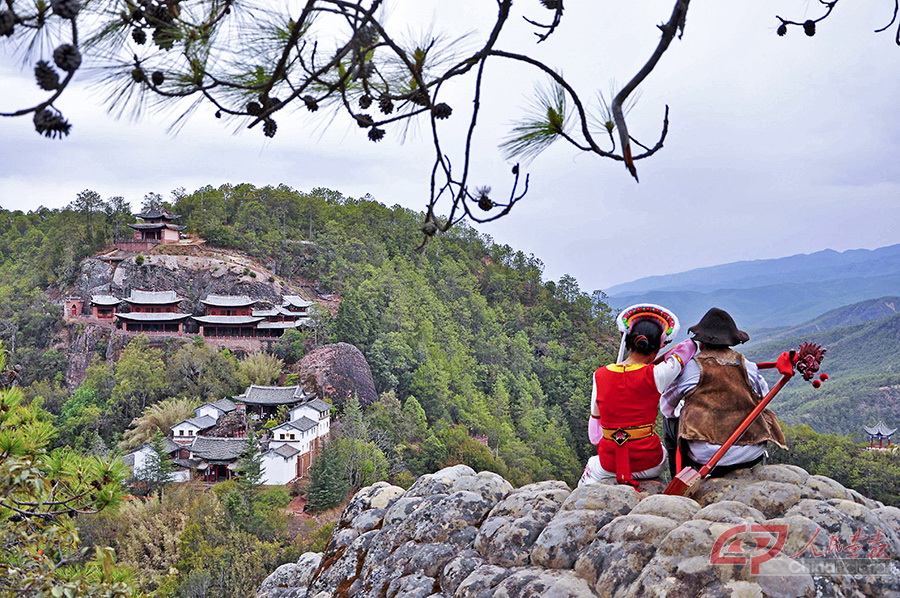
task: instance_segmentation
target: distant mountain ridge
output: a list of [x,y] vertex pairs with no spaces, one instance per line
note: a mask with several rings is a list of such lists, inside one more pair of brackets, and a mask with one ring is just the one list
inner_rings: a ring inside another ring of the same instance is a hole
[[657,303],[673,309],[685,325],[696,323],[706,310],[714,306],[729,310],[741,328],[752,331],[764,328],[794,326],[817,317],[827,311],[874,298],[896,296],[900,290],[900,244],[872,250],[859,249],[840,252],[829,250],[774,259],[736,262],[669,275],[644,278],[607,289],[610,305],[616,309],[640,302]]
[[754,336],[744,347],[756,346],[781,339],[823,333],[836,328],[861,324],[900,312],[900,296],[887,296],[876,299],[867,300],[828,311],[820,316],[797,326],[791,327],[760,330]]

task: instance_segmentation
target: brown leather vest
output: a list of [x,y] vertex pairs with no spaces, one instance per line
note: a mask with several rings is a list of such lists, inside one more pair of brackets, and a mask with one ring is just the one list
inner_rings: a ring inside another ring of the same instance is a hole
[[[681,412],[679,426],[679,437],[686,440],[698,440],[720,445],[724,443],[762,398],[754,392],[742,355],[730,349],[712,350],[705,349],[693,357],[701,371],[697,387],[684,396],[684,406]],[[766,408],[735,444],[740,445],[751,445],[771,441],[781,447],[786,448],[784,435],[774,413]]]

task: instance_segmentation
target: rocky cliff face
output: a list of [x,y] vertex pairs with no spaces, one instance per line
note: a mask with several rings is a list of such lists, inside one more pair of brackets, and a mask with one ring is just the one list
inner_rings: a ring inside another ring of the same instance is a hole
[[[280,566],[262,585],[257,598],[400,597],[406,598],[567,597],[789,597],[900,596],[900,509],[882,506],[824,476],[812,476],[795,466],[763,466],[705,482],[693,498],[658,495],[659,485],[649,484],[642,493],[625,486],[599,484],[571,490],[564,482],[546,481],[515,489],[501,476],[460,465],[420,477],[408,491],[382,482],[360,490],[345,509],[324,553],[305,553],[298,562]],[[863,575],[843,575],[840,567],[866,568]]]
[[75,294],[89,299],[92,294],[110,294],[120,297],[129,296],[131,289],[174,290],[188,301],[181,307],[186,311],[203,311],[199,301],[209,294],[247,295],[255,299],[262,299],[280,303],[281,295],[293,292],[276,279],[269,281],[271,274],[245,257],[208,249],[201,251],[194,248],[178,248],[186,254],[154,253],[140,256],[134,255],[121,261],[106,261],[94,258],[86,260],[81,267],[81,273],[77,281]]

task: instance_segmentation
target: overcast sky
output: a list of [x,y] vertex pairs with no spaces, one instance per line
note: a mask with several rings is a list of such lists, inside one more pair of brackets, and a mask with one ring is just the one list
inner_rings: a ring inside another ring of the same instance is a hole
[[[638,278],[738,260],[771,258],[826,249],[874,248],[900,242],[900,47],[894,44],[894,32],[872,33],[889,22],[894,2],[877,0],[860,3],[842,2],[811,39],[795,28],[784,39],[775,35],[776,14],[798,21],[820,15],[818,3],[803,1],[697,2],[691,6],[684,38],[676,41],[643,86],[641,97],[629,120],[629,131],[647,144],[655,141],[665,105],[670,105],[670,131],[664,150],[637,165],[642,182],[636,184],[621,164],[578,153],[559,143],[528,166],[532,190],[507,218],[478,229],[543,260],[548,279],[570,272],[587,292]],[[88,187],[105,196],[124,195],[136,208],[145,193],[228,183],[285,184],[302,191],[328,186],[354,198],[368,193],[383,203],[422,209],[427,198],[430,142],[424,135],[400,143],[395,130],[377,145],[366,140],[365,131],[344,121],[327,129],[302,111],[280,116],[278,134],[269,141],[257,129],[238,132],[214,118],[212,109],[201,109],[176,137],[164,132],[172,115],[150,115],[138,123],[111,118],[100,105],[102,93],[82,87],[66,93],[57,105],[74,125],[71,137],[61,141],[38,137],[29,118],[0,119],[0,206],[9,210],[63,206]],[[527,24],[518,21],[501,40],[502,49],[531,52],[558,69],[588,98],[630,78],[651,53],[659,36],[655,26],[669,18],[672,1],[604,2],[568,1],[563,25],[554,37],[535,48]],[[479,166],[472,183],[492,186],[498,196],[508,192],[509,166],[495,148],[539,77],[523,69],[494,62],[476,146]],[[393,18],[410,21],[410,29],[425,29],[439,6],[439,22],[461,34],[489,21],[494,1],[416,2],[393,0]],[[35,97],[30,65],[22,75],[9,54],[0,56],[0,112],[20,108]],[[460,143],[464,119],[451,117],[443,126],[449,141]],[[520,0],[514,9],[540,19],[547,15],[536,0]],[[446,99],[460,115],[468,104],[452,89]]]

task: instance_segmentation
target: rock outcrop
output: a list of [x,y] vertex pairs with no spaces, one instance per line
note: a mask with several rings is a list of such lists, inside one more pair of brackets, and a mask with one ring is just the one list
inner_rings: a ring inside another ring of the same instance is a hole
[[283,565],[260,587],[258,598],[308,598],[355,597],[365,598],[608,597],[780,597],[900,596],[900,509],[881,505],[823,476],[812,476],[800,468],[783,465],[763,466],[705,482],[692,498],[638,492],[626,486],[596,484],[572,490],[563,482],[545,481],[515,489],[501,476],[460,465],[420,477],[408,491],[382,482],[360,490],[345,509],[323,554],[305,553],[297,563]]
[[319,396],[328,397],[335,406],[341,408],[344,401],[355,394],[363,408],[378,400],[370,367],[361,351],[356,347],[347,343],[337,343],[319,348],[304,356],[299,365],[299,376],[306,392],[314,392]]
[[[202,312],[200,301],[209,294],[247,295],[253,298],[280,303],[281,295],[293,292],[274,279],[269,281],[270,273],[253,264],[251,260],[235,255],[207,250],[202,253],[178,255],[153,252],[141,256],[134,255],[121,261],[110,262],[94,258],[83,261],[74,293],[88,299],[93,294],[110,294],[120,297],[128,296],[133,289],[174,290],[188,301],[181,306],[185,312]],[[187,247],[178,250],[188,252]]]

